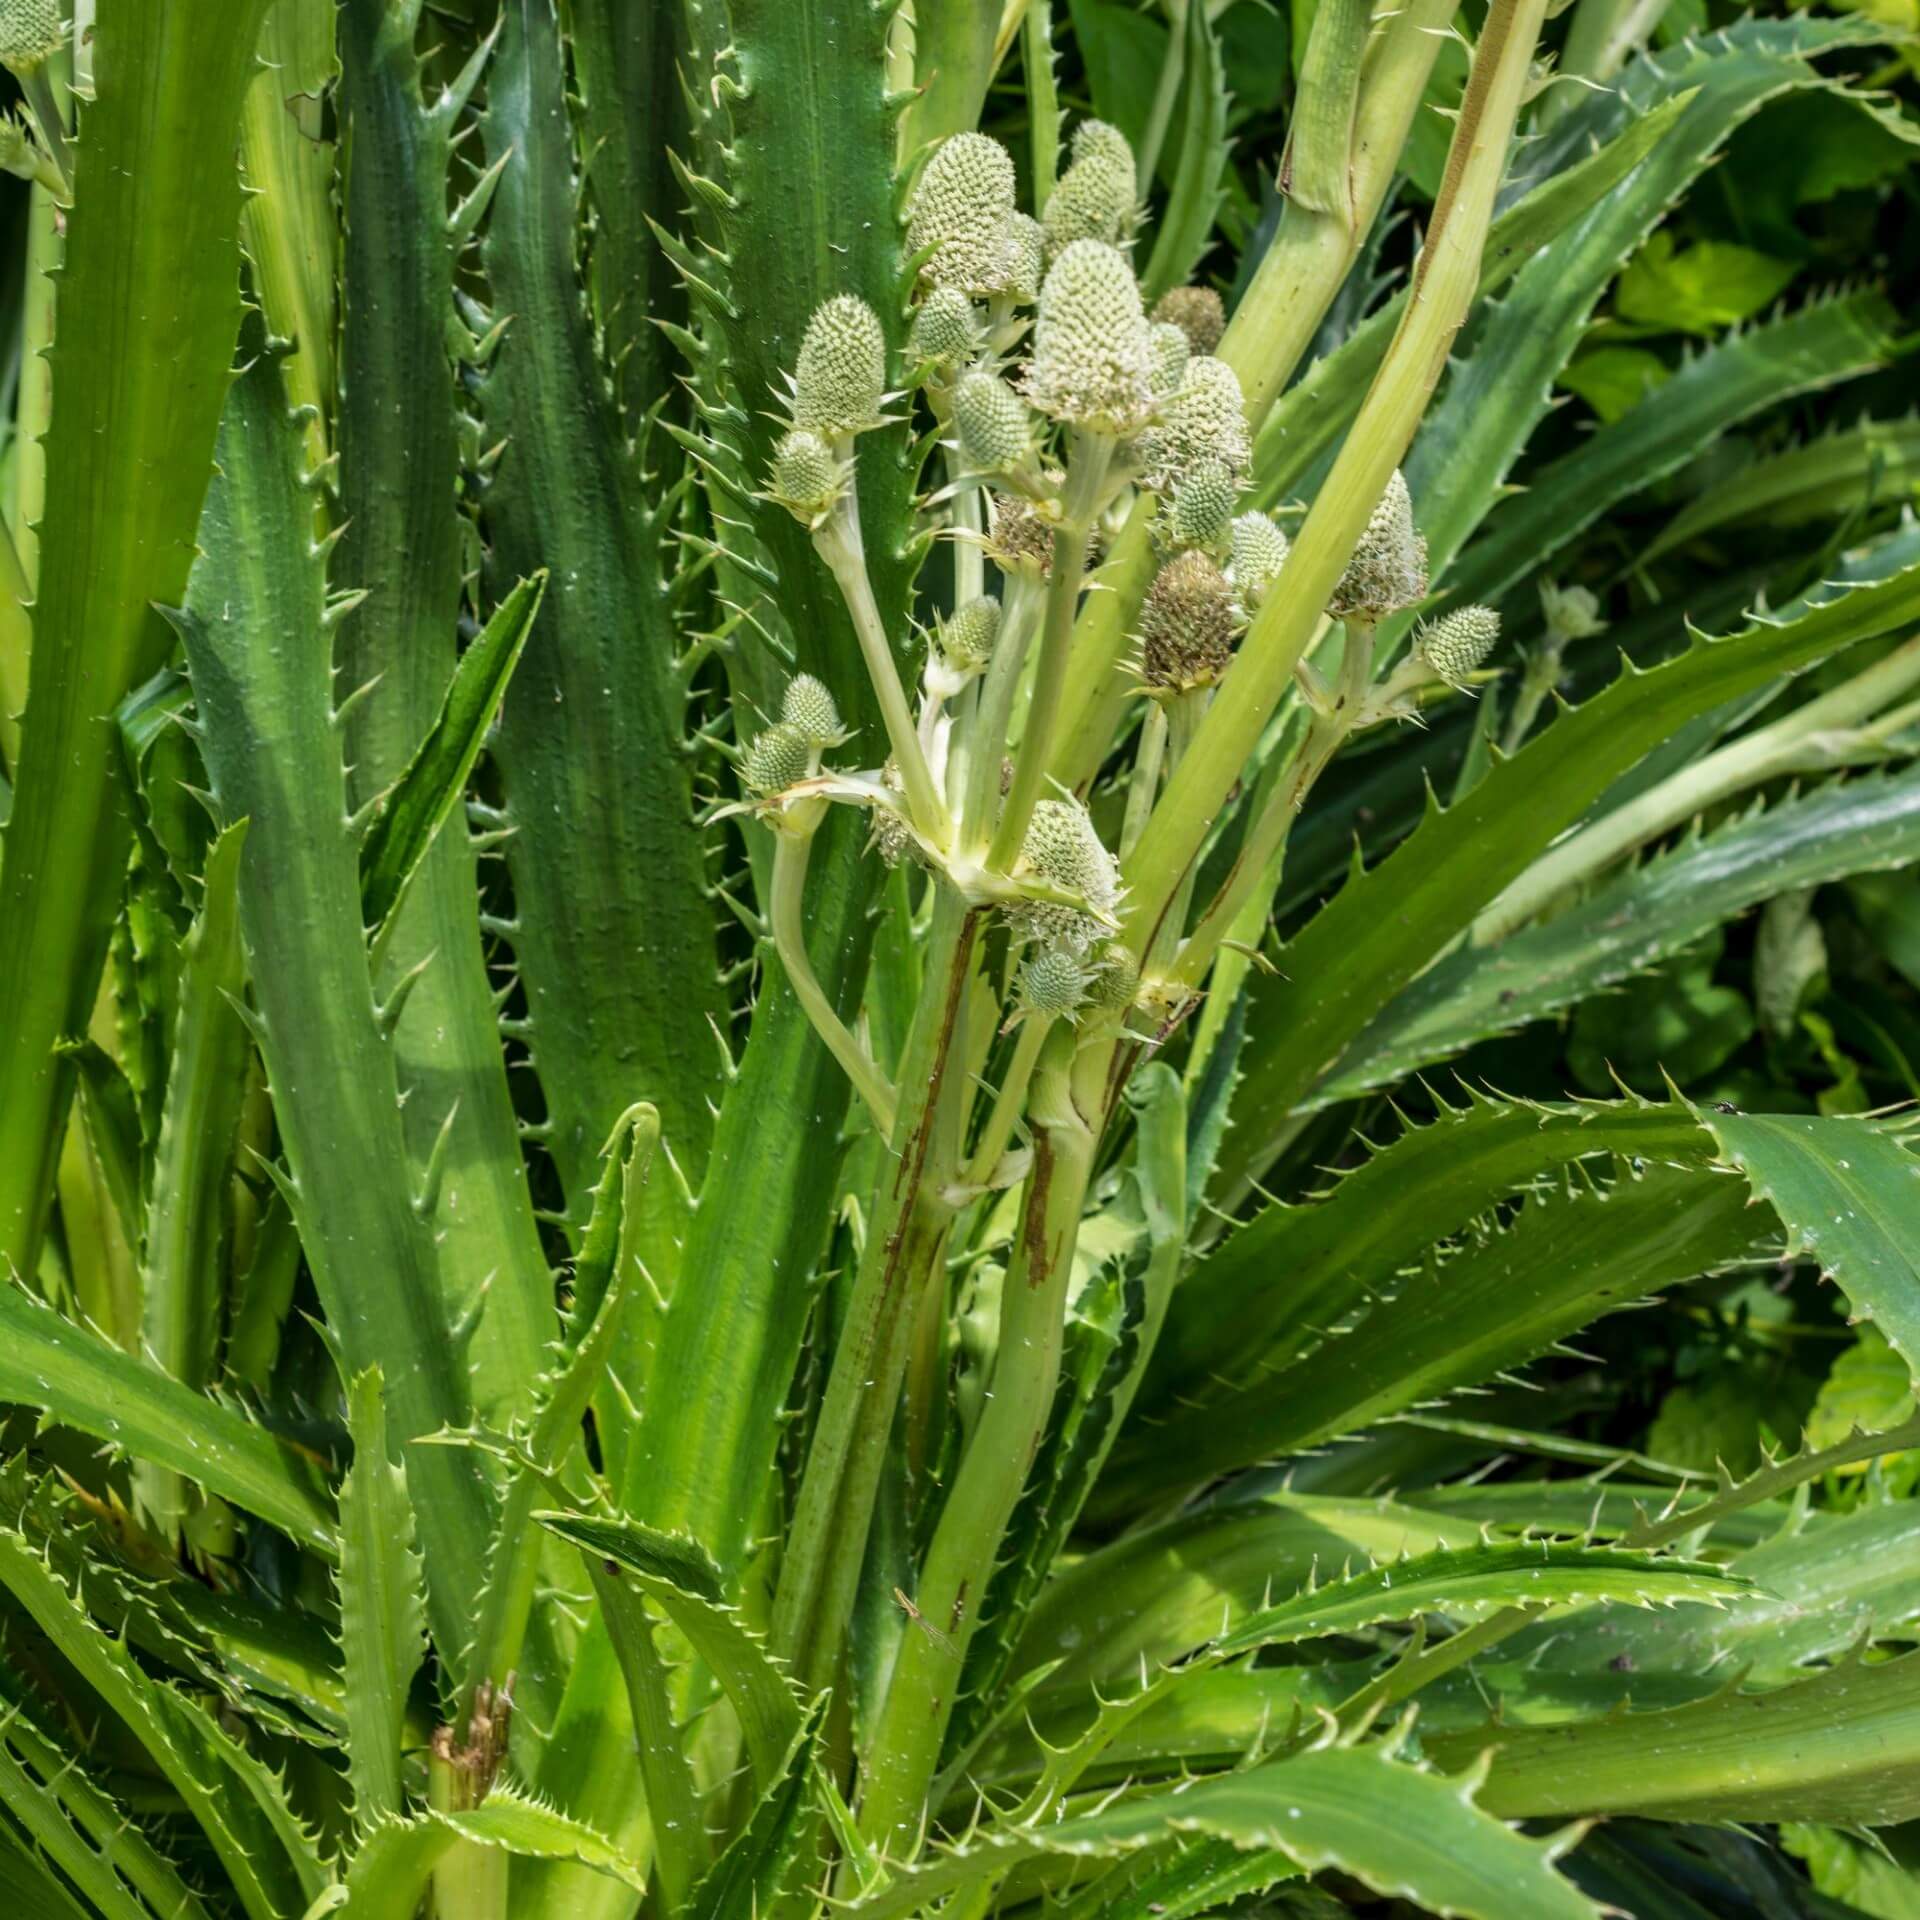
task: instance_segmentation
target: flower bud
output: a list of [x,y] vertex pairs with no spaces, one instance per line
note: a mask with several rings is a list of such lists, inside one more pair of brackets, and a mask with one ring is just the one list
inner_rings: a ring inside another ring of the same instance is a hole
[[1124,133],[1116,125],[1097,119],[1090,118],[1080,122],[1073,134],[1070,146],[1071,161],[1077,164],[1097,159],[1133,175],[1137,170],[1134,152]]
[[1069,947],[1044,945],[1032,954],[1021,967],[1019,982],[1021,1000],[1026,1009],[1041,1016],[1073,1019],[1079,1011],[1094,976]]
[[1187,337],[1178,327],[1163,322],[1151,324],[1149,332],[1153,361],[1151,377],[1152,390],[1156,399],[1166,399],[1178,390],[1191,356]]
[[916,361],[952,366],[969,359],[979,340],[979,326],[971,298],[958,288],[934,288],[915,314],[909,338],[910,355]]
[[1238,498],[1238,487],[1230,471],[1220,462],[1202,462],[1178,481],[1164,515],[1164,531],[1169,544],[1177,548],[1212,548],[1227,534]]
[[1153,320],[1178,326],[1188,340],[1193,353],[1203,355],[1214,353],[1225,331],[1224,307],[1220,295],[1210,287],[1184,286],[1171,289],[1160,298],[1153,311]]
[[1002,611],[1000,601],[984,593],[964,603],[939,628],[939,640],[942,654],[955,669],[971,674],[983,671],[991,660],[1001,623]]
[[[1118,865],[1100,840],[1086,809],[1075,800],[1042,800],[1033,808],[1017,872],[1084,896],[1089,906],[1107,914],[1117,905],[1121,892]],[[1008,918],[1017,930],[1038,941],[1062,943],[1082,954],[1095,942],[1106,937],[1107,927],[1093,916],[1059,904],[1025,900],[1008,907]]]
[[1139,966],[1134,956],[1124,947],[1114,944],[1107,947],[1096,956],[1096,968],[1087,990],[1090,1005],[1107,1010],[1121,1010],[1132,1005],[1139,986]]
[[1015,172],[1012,158],[998,141],[977,132],[964,132],[947,139],[931,157],[915,189],[909,212],[908,247],[915,254],[935,248],[920,272],[932,285],[977,293],[999,292],[1006,286],[1014,257],[1009,247],[1009,226],[1015,214]]
[[1039,576],[1051,572],[1054,536],[1052,526],[1038,514],[1030,503],[1016,498],[995,496],[992,503],[992,526],[988,544],[990,553],[1005,572],[1023,568]]
[[784,435],[776,447],[772,465],[770,494],[805,523],[812,523],[831,508],[840,497],[844,481],[843,466],[821,435],[801,428]]
[[1550,635],[1564,641],[1589,638],[1605,630],[1609,623],[1600,615],[1600,601],[1595,593],[1584,587],[1561,588],[1551,581],[1543,581],[1538,589],[1544,618]]
[[1152,352],[1137,283],[1124,257],[1111,246],[1089,238],[1070,245],[1053,263],[1042,289],[1027,382],[1028,396],[1038,408],[1056,418],[1118,436],[1143,424],[1152,407]]
[[877,423],[886,387],[886,343],[880,320],[869,305],[856,295],[837,295],[821,305],[810,320],[801,345],[794,381],[793,419],[797,427],[833,434],[853,434]]
[[1413,653],[1441,679],[1456,686],[1464,684],[1491,653],[1500,637],[1501,619],[1492,608],[1469,604],[1418,630],[1413,643]]
[[982,368],[967,372],[956,385],[953,398],[953,421],[961,450],[969,466],[979,472],[999,472],[1020,462],[1030,450],[1032,441],[1032,418],[1026,403],[998,376]]
[[1139,623],[1144,679],[1154,690],[1179,691],[1217,683],[1230,664],[1241,618],[1233,590],[1213,557],[1197,548],[1174,555],[1158,572],[1142,604]]
[[1178,389],[1160,404],[1158,423],[1140,434],[1136,450],[1150,488],[1170,492],[1184,475],[1202,465],[1219,464],[1237,479],[1251,464],[1251,444],[1239,380],[1227,363],[1204,355],[1189,359]]
[[812,770],[812,750],[807,739],[798,727],[782,721],[764,729],[748,747],[742,769],[743,780],[749,789],[762,795],[781,792],[809,776]]
[[782,698],[781,723],[796,729],[810,747],[816,749],[837,744],[845,738],[845,730],[831,691],[821,680],[811,674],[801,673],[791,679]]
[[1285,533],[1263,512],[1253,511],[1235,518],[1232,528],[1230,571],[1238,601],[1249,617],[1262,603],[1285,563],[1291,546]]
[[1422,601],[1428,589],[1427,545],[1414,526],[1412,499],[1403,474],[1397,468],[1370,518],[1326,609],[1335,617],[1376,620]]
[[0,62],[17,72],[34,69],[67,44],[58,0],[0,0]]
[[1092,240],[1118,245],[1129,239],[1137,212],[1136,182],[1132,163],[1120,164],[1111,153],[1097,147],[1067,169],[1048,198],[1042,219],[1049,252],[1056,257],[1077,242]]
[[[872,843],[878,851],[884,864],[890,868],[898,867],[904,860],[920,860],[923,856],[911,829],[901,814],[892,807],[876,804],[871,811]],[[881,769],[882,784],[892,795],[904,795],[904,782],[895,760],[890,756]]]
[[1043,279],[1046,260],[1046,233],[1040,222],[1023,213],[1015,213],[1008,225],[1005,242],[1007,260],[1005,292],[1019,302],[1030,303],[1037,299]]

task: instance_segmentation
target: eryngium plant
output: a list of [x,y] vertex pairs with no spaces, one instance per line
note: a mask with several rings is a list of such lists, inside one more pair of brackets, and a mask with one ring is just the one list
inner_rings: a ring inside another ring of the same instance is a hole
[[[1920,1664],[1883,1646],[1920,1607],[1910,1526],[1876,1500],[1803,1515],[1807,1489],[1920,1441],[1902,1367],[1920,1358],[1920,1179],[1897,1125],[1848,1108],[1783,1118],[1665,1090],[1509,1099],[1486,1084],[1487,1043],[1625,990],[1767,901],[1769,991],[1787,1015],[1821,963],[1809,889],[1907,865],[1920,843],[1920,778],[1899,766],[1920,685],[1920,541],[1868,507],[1857,550],[1728,568],[1715,532],[1794,496],[1796,448],[1723,497],[1715,438],[1894,358],[1893,312],[1862,284],[1721,335],[1561,453],[1528,451],[1558,377],[1620,268],[1753,116],[1802,95],[1896,143],[1899,122],[1813,63],[1874,48],[1872,25],[1794,14],[1640,52],[1658,11],[1580,0],[1566,32],[1533,0],[1310,8],[1268,225],[1221,215],[1227,95],[1213,6],[1174,4],[1161,90],[1140,125],[1059,121],[1049,6],[768,1],[507,0],[493,23],[372,0],[100,0],[79,43],[39,0],[0,0],[0,52],[24,87],[6,159],[30,199],[0,665],[15,696],[0,903],[0,1397],[17,1407],[0,1476],[0,1866],[28,1911],[106,1915],[653,1917],[1324,1914],[1376,1893],[1437,1914],[1579,1920],[1660,1883],[1658,1851],[1581,1836],[1596,1817],[1796,1827],[1802,1852],[1920,1815]],[[1434,1416],[1645,1297],[1780,1261],[1830,1277],[1896,1374],[1874,1411],[1720,1479],[1571,1433],[1560,1403]],[[1453,113],[1416,249],[1380,224],[1427,99]],[[1591,528],[1676,473],[1680,508],[1630,570]],[[975,123],[1000,68],[1026,94],[1020,157]],[[1435,78],[1449,30],[1472,33],[1463,87]]]

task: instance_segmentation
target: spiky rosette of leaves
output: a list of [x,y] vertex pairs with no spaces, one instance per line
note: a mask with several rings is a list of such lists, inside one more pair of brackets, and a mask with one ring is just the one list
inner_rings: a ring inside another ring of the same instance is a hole
[[1005,572],[1020,570],[1043,576],[1051,571],[1055,529],[1029,502],[1010,496],[993,496],[988,551]]
[[955,387],[952,406],[955,432],[964,458],[977,472],[1000,472],[1017,464],[1031,450],[1033,422],[1028,404],[1004,380],[982,367],[965,373]]
[[1021,966],[1018,985],[1023,1008],[1039,1016],[1075,1019],[1096,976],[1075,951],[1066,946],[1041,946]]
[[837,502],[845,485],[845,465],[820,433],[797,428],[783,436],[774,450],[768,493],[804,523],[813,524]]
[[1027,381],[1028,398],[1044,413],[1076,425],[1116,435],[1132,432],[1144,423],[1152,411],[1152,349],[1137,282],[1127,261],[1114,247],[1094,238],[1072,243],[1053,263],[1042,288]]
[[946,366],[957,365],[970,357],[979,341],[979,323],[970,295],[958,288],[939,287],[932,290],[916,312],[909,335],[909,349],[912,360]]
[[1197,355],[1188,360],[1178,388],[1160,404],[1158,421],[1139,436],[1137,451],[1148,487],[1170,493],[1184,476],[1203,466],[1218,465],[1238,479],[1251,463],[1251,443],[1240,382],[1230,366],[1218,359]]
[[1085,807],[1075,800],[1051,799],[1036,803],[1026,834],[1015,877],[1029,877],[1080,895],[1095,912],[1089,913],[1062,904],[1033,900],[1017,902],[1008,907],[1008,919],[1016,930],[1037,941],[1063,945],[1082,955],[1110,931],[1099,915],[1110,915],[1121,895],[1118,865],[1103,843]]
[[991,596],[983,594],[967,601],[942,623],[938,631],[939,644],[946,661],[958,671],[977,674],[989,664],[999,632],[1002,614],[1000,602]]
[[37,67],[63,47],[66,39],[59,0],[0,0],[0,62],[17,70]]
[[934,249],[921,268],[922,277],[935,286],[971,293],[992,293],[1007,288],[1014,263],[1011,228],[1015,213],[1015,173],[1012,158],[997,140],[971,130],[951,136],[931,157],[916,187],[909,211],[908,247],[915,254]]
[[803,337],[794,374],[793,419],[796,427],[826,434],[853,435],[879,423],[886,389],[886,341],[878,314],[858,295],[842,294],[831,298],[815,310]]
[[1419,603],[1428,591],[1427,544],[1415,527],[1412,499],[1404,475],[1396,468],[1328,602],[1328,612],[1339,618],[1357,617],[1374,620]]
[[1234,476],[1223,463],[1203,461],[1177,482],[1163,516],[1163,531],[1169,546],[1213,548],[1228,534],[1239,492]]
[[783,791],[811,775],[814,750],[802,729],[784,720],[765,728],[748,747],[742,767],[742,780],[751,791],[764,795]]
[[1230,663],[1242,619],[1233,587],[1211,555],[1197,548],[1178,553],[1159,570],[1142,605],[1138,631],[1142,649],[1144,679],[1155,690],[1174,692],[1217,683]]
[[1263,511],[1249,511],[1232,521],[1230,574],[1238,599],[1249,617],[1262,603],[1286,562],[1291,547],[1285,532]]
[[1151,383],[1155,398],[1164,399],[1177,392],[1192,354],[1187,337],[1177,326],[1162,322],[1150,324],[1149,335],[1153,356]]
[[847,736],[833,693],[822,680],[811,674],[801,672],[789,681],[782,700],[781,722],[797,730],[810,746],[817,749],[838,744]]
[[1213,355],[1224,334],[1226,321],[1223,301],[1215,289],[1194,285],[1171,288],[1155,304],[1152,319],[1178,327],[1189,343],[1192,352],[1199,355]]
[[1500,637],[1501,623],[1498,613],[1487,606],[1473,605],[1459,608],[1418,630],[1413,643],[1414,652],[1440,679],[1457,686],[1465,683],[1490,655]]

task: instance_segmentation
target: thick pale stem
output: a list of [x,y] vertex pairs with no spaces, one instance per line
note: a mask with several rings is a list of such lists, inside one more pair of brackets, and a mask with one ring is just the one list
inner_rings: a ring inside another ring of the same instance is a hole
[[988,853],[988,864],[1000,872],[1009,871],[1020,852],[1028,824],[1047,775],[1073,640],[1074,621],[1084,577],[1087,544],[1099,507],[1115,444],[1110,436],[1076,429],[1071,438],[1061,522],[1055,532],[1041,647],[1013,779]]
[[1849,681],[1770,725],[1736,740],[1676,774],[1561,843],[1526,871],[1474,924],[1473,944],[1492,944],[1518,929],[1556,898],[1625,855],[1680,826],[1703,810],[1770,778],[1831,767],[1875,746],[1884,729],[1864,724],[1920,681],[1920,638],[1912,639]]
[[1161,153],[1184,77],[1188,0],[1169,0],[1168,14],[1169,38],[1167,50],[1157,81],[1155,93],[1136,157],[1136,187],[1139,198],[1145,202],[1152,189]]
[[932,1540],[914,1600],[921,1620],[904,1638],[868,1764],[861,1816],[863,1836],[892,1857],[909,1857],[917,1841],[924,1803],[954,1704],[961,1668],[1011,1513],[1046,1428],[1059,1372],[1066,1292],[1084,1197],[1098,1140],[1074,1102],[1070,1076],[1075,1039],[1059,1029],[1043,1057],[1034,1090],[1035,1157],[1015,1259],[1004,1284],[1000,1335],[989,1397]]
[[985,1186],[1011,1142],[1043,1044],[1053,1021],[1033,1014],[1020,1025],[1011,1059],[965,1174],[965,1185],[976,1187]]
[[882,714],[891,750],[901,775],[910,810],[919,831],[943,849],[951,843],[951,822],[920,745],[910,709],[867,572],[855,487],[850,480],[845,494],[826,521],[814,533],[814,545],[834,575],[848,609]]
[[1483,246],[1544,13],[1544,0],[1495,0],[1480,38],[1428,238],[1417,263],[1408,308],[1361,411],[1289,555],[1286,566],[1250,630],[1191,751],[1171,780],[1127,869],[1134,916],[1147,927],[1157,923],[1238,779],[1288,686],[1359,536],[1412,438],[1477,288]]
[[1009,735],[1011,718],[1031,638],[1048,599],[1044,583],[1026,571],[1011,574],[1002,603],[1002,618],[993,656],[981,688],[976,717],[966,739],[967,762],[962,817],[963,848],[970,858],[983,858],[999,813],[1002,763]]
[[790,985],[808,1018],[869,1109],[881,1135],[891,1136],[897,1112],[897,1093],[860,1040],[845,1026],[814,972],[805,945],[803,913],[805,881],[810,857],[811,835],[777,831],[770,887],[769,920],[774,942]]
[[1142,720],[1128,792],[1119,845],[1120,856],[1124,859],[1132,850],[1145,826],[1157,794],[1164,761],[1168,734],[1167,714],[1163,702],[1156,700],[1149,703]]

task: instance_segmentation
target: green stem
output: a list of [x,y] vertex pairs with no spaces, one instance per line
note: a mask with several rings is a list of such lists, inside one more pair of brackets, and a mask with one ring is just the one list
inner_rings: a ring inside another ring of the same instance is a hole
[[891,750],[900,771],[910,809],[919,830],[943,848],[951,842],[952,827],[946,806],[935,785],[922,749],[868,574],[855,487],[851,480],[842,499],[814,536],[815,547],[832,572],[846,604],[881,711]]
[[1538,649],[1530,655],[1509,716],[1502,743],[1502,752],[1511,757],[1526,741],[1548,694],[1558,684],[1565,637],[1550,631]]
[[777,831],[769,900],[769,920],[773,939],[791,986],[813,1026],[846,1073],[870,1111],[879,1131],[888,1137],[893,1133],[898,1095],[863,1044],[844,1024],[814,973],[806,947],[803,925],[804,892],[811,847],[811,834],[782,830]]
[[16,71],[16,76],[41,132],[59,178],[63,198],[71,204],[73,188],[71,156],[62,111],[46,60]]
[[1004,1288],[999,1342],[989,1398],[939,1521],[913,1598],[925,1625],[910,1628],[903,1641],[867,1765],[859,1828],[868,1842],[893,1857],[908,1857],[917,1844],[927,1790],[938,1762],[966,1651],[1005,1531],[1050,1415],[1059,1369],[1067,1288],[1097,1137],[1077,1107],[1070,1078],[1077,1037],[1058,1028],[1042,1060],[1034,1087],[1035,1164],[1027,1184],[1022,1230]]
[[1169,39],[1148,118],[1136,154],[1136,192],[1143,202],[1150,194],[1173,111],[1184,78],[1188,0],[1168,0]]
[[966,737],[967,766],[962,801],[962,843],[969,858],[983,856],[992,835],[1000,804],[1000,777],[1013,709],[1033,632],[1047,601],[1046,590],[1035,575],[1023,570],[1010,574],[1003,600],[1001,623],[992,659],[982,684],[975,717]]
[[985,1186],[1011,1141],[1017,1119],[1024,1108],[1028,1087],[1052,1022],[1050,1018],[1034,1015],[1022,1022],[1017,1035],[1014,1051],[964,1176],[964,1184],[974,1188]]
[[1038,0],[1026,8],[1023,26],[1023,54],[1030,120],[1033,212],[1036,217],[1042,215],[1057,177],[1060,117],[1053,65],[1051,0]]
[[1166,707],[1161,700],[1150,701],[1142,720],[1132,773],[1129,782],[1119,844],[1119,855],[1123,860],[1136,844],[1150,814],[1157,793],[1164,760],[1168,733]]
[[1027,827],[1047,775],[1072,646],[1074,623],[1084,576],[1086,550],[1115,446],[1112,437],[1075,428],[1071,435],[1061,521],[1056,529],[1039,658],[1012,782],[987,857],[989,867],[1007,873],[1020,855]]

